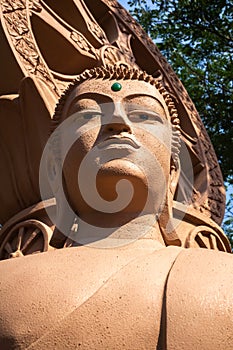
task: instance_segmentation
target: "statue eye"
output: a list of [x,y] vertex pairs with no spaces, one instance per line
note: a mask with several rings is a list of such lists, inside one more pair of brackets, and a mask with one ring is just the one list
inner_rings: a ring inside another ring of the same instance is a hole
[[82,110],[84,111],[79,111],[74,114],[74,120],[73,118],[76,127],[78,127],[86,123],[91,122],[101,123],[101,118],[102,114],[100,111],[90,110]]
[[94,114],[86,113],[88,114],[84,114],[83,117],[85,119],[89,119],[87,120],[94,118],[95,116],[95,114]]
[[100,118],[102,114],[103,113],[101,113],[97,111],[92,111],[94,112],[90,111],[92,112],[85,112],[81,113],[83,119],[87,120],[91,120],[95,118]]
[[163,119],[157,114],[153,112],[149,112],[131,111],[128,116],[130,120],[131,121],[135,123],[144,123],[142,122],[153,123],[158,122],[163,123]]
[[87,120],[88,120],[100,117],[101,115],[102,114],[98,112],[94,112],[92,113],[83,113],[83,118]]
[[149,118],[150,117],[146,114],[140,114],[138,117],[142,120],[148,120]]

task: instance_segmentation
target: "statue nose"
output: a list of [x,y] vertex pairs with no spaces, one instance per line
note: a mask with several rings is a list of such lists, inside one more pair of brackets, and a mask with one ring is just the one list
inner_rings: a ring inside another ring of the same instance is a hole
[[105,130],[110,132],[114,132],[114,131],[118,133],[124,132],[129,133],[131,134],[132,132],[130,126],[126,124],[117,122],[118,123],[111,123],[107,125],[106,126]]
[[115,131],[115,132],[119,133],[123,132],[132,133],[131,124],[130,120],[129,120],[127,115],[121,104],[115,104],[113,113],[112,114],[108,122],[105,126],[105,131],[111,132]]

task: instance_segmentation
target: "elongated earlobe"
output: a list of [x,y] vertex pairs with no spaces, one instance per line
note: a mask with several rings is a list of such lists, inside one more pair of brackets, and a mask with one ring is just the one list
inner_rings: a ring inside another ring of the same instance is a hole
[[163,209],[159,217],[158,221],[161,232],[166,245],[170,245],[181,246],[181,241],[176,231],[173,221],[173,214],[172,212],[174,196],[175,194],[179,178],[180,172],[179,160],[177,159],[175,163],[175,166],[173,160],[172,162],[169,181],[169,185],[167,191],[165,202]]

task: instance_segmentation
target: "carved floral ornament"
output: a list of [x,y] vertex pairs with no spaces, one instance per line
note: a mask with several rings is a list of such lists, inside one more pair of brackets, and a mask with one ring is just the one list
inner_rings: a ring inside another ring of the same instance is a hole
[[[65,7],[61,2],[54,4],[49,0],[32,1],[26,0],[1,0],[0,5],[0,12],[4,35],[9,45],[5,58],[5,71],[11,71],[12,67],[7,66],[10,57],[14,57],[14,70],[20,72],[17,79],[11,83],[11,88],[3,87],[4,95],[16,93],[23,77],[32,77],[40,96],[43,96],[45,114],[52,117],[55,104],[71,82],[86,69],[92,69],[99,66],[115,65],[128,66],[144,71],[155,77],[160,73],[163,85],[173,98],[174,104],[180,118],[181,137],[190,153],[194,170],[194,177],[192,201],[191,206],[197,213],[220,223],[223,217],[225,197],[222,178],[214,151],[202,123],[190,98],[177,77],[154,43],[148,37],[125,9],[114,0],[99,0],[94,2],[89,0],[69,0]],[[34,199],[22,199],[18,208],[18,212],[35,203],[35,198],[40,202],[38,184],[34,184],[35,194]],[[26,149],[30,149],[31,140],[27,139]],[[46,141],[44,138],[40,145],[42,151]],[[12,211],[12,215],[16,213],[16,207]],[[6,80],[12,79],[6,75]],[[19,198],[25,195],[19,194]],[[30,162],[28,158],[25,162]],[[200,186],[200,177],[202,181]]]

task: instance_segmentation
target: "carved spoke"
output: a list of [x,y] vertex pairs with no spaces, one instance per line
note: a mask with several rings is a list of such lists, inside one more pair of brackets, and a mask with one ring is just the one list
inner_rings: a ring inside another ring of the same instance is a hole
[[24,227],[21,227],[19,230],[18,234],[17,241],[16,249],[19,250],[20,250],[22,242],[22,238],[24,233]]
[[6,250],[8,254],[14,253],[13,252],[12,248],[10,244],[10,243],[7,242],[5,245],[4,249]]
[[[0,246],[0,260],[22,257],[26,255],[35,254],[49,250],[49,240],[52,236],[52,232],[51,228],[42,222],[38,220],[32,219],[27,220],[23,221],[17,223],[9,230],[5,232],[4,238]],[[4,233],[3,229],[0,233]]]
[[41,229],[36,228],[32,233],[25,243],[24,244],[22,248],[21,249],[22,252],[24,252],[36,237],[41,231],[39,230]]
[[211,235],[210,238],[210,245],[211,249],[213,249],[218,250],[217,241],[215,236],[213,235]]

